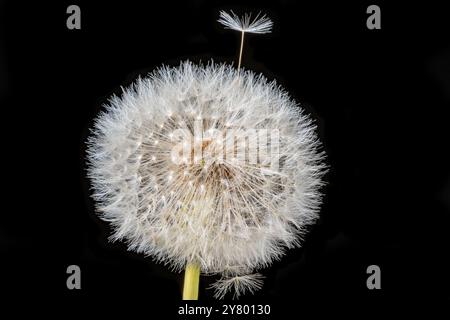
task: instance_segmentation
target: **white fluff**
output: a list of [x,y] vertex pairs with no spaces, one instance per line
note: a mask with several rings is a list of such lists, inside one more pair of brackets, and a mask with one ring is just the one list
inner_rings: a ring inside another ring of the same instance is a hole
[[[219,298],[232,287],[243,285],[235,294],[260,287],[260,278],[241,277],[268,266],[283,255],[285,249],[299,246],[305,227],[317,218],[321,198],[320,189],[324,170],[323,153],[318,151],[319,144],[312,121],[296,103],[274,82],[269,82],[262,76],[249,71],[240,72],[228,65],[211,63],[206,66],[184,62],[178,67],[162,67],[143,79],[139,78],[133,85],[125,89],[121,97],[113,96],[97,119],[88,144],[88,172],[93,188],[93,195],[102,218],[114,226],[113,240],[126,239],[130,250],[144,253],[178,271],[183,270],[187,263],[200,263],[202,274],[217,274],[241,276],[238,280],[219,281],[215,287]],[[225,134],[224,140],[208,138],[210,128],[222,133],[232,132],[237,138],[247,129],[276,129],[279,133],[279,151],[275,156],[280,168],[270,168],[269,158],[262,155],[257,163],[249,163],[242,159],[233,159],[229,152],[224,159],[218,155],[232,135]],[[179,143],[172,134],[179,128],[193,137],[193,127],[199,120],[202,124],[201,157],[195,161],[185,161],[180,164],[173,163],[173,149]]]
[[256,17],[252,19],[250,14],[246,14],[242,17],[237,16],[232,10],[230,14],[224,11],[220,11],[220,17],[218,21],[227,28],[238,31],[243,32],[262,34],[266,33],[270,33],[272,28],[273,23],[266,15],[260,16],[260,14],[256,15]]
[[247,292],[253,293],[258,290],[262,288],[263,284],[263,276],[257,273],[255,274],[248,274],[248,275],[225,277],[219,280],[212,285],[211,288],[215,289],[214,297],[218,299],[223,299],[228,292],[233,292],[233,298],[239,299],[239,297]]

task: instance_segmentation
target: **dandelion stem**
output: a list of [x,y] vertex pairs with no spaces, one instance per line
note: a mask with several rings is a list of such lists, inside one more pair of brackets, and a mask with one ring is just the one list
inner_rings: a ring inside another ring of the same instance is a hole
[[199,283],[200,271],[200,266],[196,263],[188,263],[186,266],[184,279],[183,294],[183,300],[198,300]]
[[244,36],[245,32],[243,31],[241,31],[241,36],[240,51],[239,55],[238,68],[237,67],[238,71],[239,71],[241,64],[243,49],[244,40]]

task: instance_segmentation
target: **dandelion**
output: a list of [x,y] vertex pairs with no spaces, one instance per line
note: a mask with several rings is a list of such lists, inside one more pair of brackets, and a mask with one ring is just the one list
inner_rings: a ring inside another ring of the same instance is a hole
[[[179,272],[185,269],[185,285],[183,298],[197,299],[199,275],[222,274],[221,279],[213,285],[217,298],[223,298],[227,292],[234,292],[234,297],[262,288],[262,278],[257,272],[281,257],[287,248],[298,247],[306,226],[314,222],[318,215],[321,198],[320,190],[324,171],[323,156],[313,122],[299,105],[275,82],[253,72],[238,70],[227,64],[196,65],[186,60],[176,67],[161,67],[147,77],[138,79],[119,96],[113,96],[97,119],[88,142],[88,173],[93,189],[93,196],[100,216],[114,227],[112,239],[126,241],[130,249],[147,255]],[[249,18],[240,23],[241,29],[266,32],[272,24],[266,20],[249,22]],[[182,141],[173,137],[183,137]]]

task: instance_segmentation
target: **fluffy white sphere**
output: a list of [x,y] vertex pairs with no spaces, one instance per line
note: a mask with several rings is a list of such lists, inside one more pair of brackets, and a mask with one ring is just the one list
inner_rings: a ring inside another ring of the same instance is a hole
[[162,67],[144,79],[139,79],[119,97],[114,96],[96,122],[88,147],[89,168],[88,173],[93,185],[93,195],[102,218],[114,226],[113,239],[126,239],[130,249],[147,254],[177,270],[183,269],[187,263],[200,263],[202,273],[217,273],[239,277],[267,266],[282,255],[285,249],[298,245],[306,226],[317,218],[321,197],[320,190],[324,168],[314,125],[302,109],[274,82],[269,82],[262,76],[249,71],[238,71],[225,64],[196,65],[185,61],[177,68]]

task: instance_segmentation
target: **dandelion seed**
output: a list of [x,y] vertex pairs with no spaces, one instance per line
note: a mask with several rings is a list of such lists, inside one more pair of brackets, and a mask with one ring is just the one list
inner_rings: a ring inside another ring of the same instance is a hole
[[215,293],[214,297],[219,299],[223,299],[228,292],[233,292],[233,298],[239,298],[243,294],[247,292],[253,293],[261,288],[263,284],[263,276],[260,274],[249,274],[249,275],[225,277],[211,285],[211,289],[215,289]]
[[240,69],[242,57],[244,38],[245,33],[254,33],[259,34],[270,33],[272,28],[273,23],[269,18],[264,15],[260,17],[260,12],[256,17],[252,19],[251,14],[246,14],[242,17],[237,16],[232,10],[230,14],[224,11],[220,11],[220,17],[217,21],[226,27],[226,28],[241,32],[241,40],[239,56],[238,65],[238,70]]

